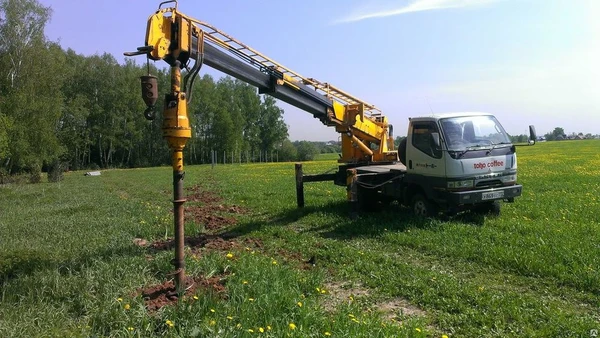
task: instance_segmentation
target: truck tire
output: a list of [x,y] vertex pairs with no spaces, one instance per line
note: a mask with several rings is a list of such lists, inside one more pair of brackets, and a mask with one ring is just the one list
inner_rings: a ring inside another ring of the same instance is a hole
[[501,212],[501,205],[500,201],[496,200],[497,201],[489,202],[476,206],[475,211],[481,214],[487,215],[491,216],[496,217],[500,216]]
[[407,140],[405,137],[400,143],[398,147],[398,153],[399,159],[402,164],[407,165],[406,158]]
[[432,217],[436,215],[438,211],[437,207],[422,194],[418,193],[413,196],[411,205],[414,215],[420,218]]

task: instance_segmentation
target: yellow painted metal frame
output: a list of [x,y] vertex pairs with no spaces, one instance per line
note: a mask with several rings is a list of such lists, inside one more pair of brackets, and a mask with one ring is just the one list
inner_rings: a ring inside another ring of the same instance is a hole
[[[278,63],[259,52],[213,26],[180,13],[176,7],[160,9],[148,19],[147,44],[154,47],[150,54],[150,58],[157,60],[163,59],[167,56],[171,33],[171,23],[177,22],[181,31],[178,37],[179,44],[178,48],[171,52],[171,57],[178,58],[181,52],[190,52],[192,33],[196,36],[203,35],[203,40],[232,53],[242,60],[255,66],[259,65],[265,69],[275,69],[283,74],[283,78],[277,81],[277,85],[284,85],[299,91],[299,84],[305,85],[328,98],[333,103],[333,111],[329,112],[329,125],[333,125],[341,135],[342,145],[342,156],[339,161],[343,163],[364,162],[382,162],[397,161],[398,157],[393,144],[393,140],[389,139],[387,118],[375,106],[357,98],[328,83],[305,77],[294,71]],[[164,15],[170,12],[170,16]]]

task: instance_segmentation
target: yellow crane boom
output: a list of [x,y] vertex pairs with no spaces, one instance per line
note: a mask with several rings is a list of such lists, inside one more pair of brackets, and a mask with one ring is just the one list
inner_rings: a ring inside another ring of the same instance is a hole
[[[159,8],[148,20],[145,49],[141,49],[151,60],[163,60],[172,65],[178,59],[181,63],[181,68],[188,67],[192,60],[196,61],[193,67],[187,69],[192,79],[201,64],[205,64],[259,88],[259,92],[271,95],[303,110],[310,112],[324,124],[335,127],[341,135],[342,143],[342,154],[339,163],[371,163],[394,162],[398,159],[390,132],[391,127],[380,109],[330,84],[311,77],[307,77],[279,63],[253,48],[210,24],[185,15],[178,10],[177,1],[168,1],[164,3],[175,3],[174,7]],[[186,80],[183,89],[189,87]]]

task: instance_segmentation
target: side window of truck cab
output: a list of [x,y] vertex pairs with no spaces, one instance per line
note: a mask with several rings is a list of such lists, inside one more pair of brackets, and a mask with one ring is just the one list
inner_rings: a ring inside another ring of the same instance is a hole
[[415,148],[431,157],[438,159],[442,157],[442,151],[436,145],[433,138],[432,133],[439,133],[437,126],[434,122],[417,122],[413,124],[412,137],[412,144]]

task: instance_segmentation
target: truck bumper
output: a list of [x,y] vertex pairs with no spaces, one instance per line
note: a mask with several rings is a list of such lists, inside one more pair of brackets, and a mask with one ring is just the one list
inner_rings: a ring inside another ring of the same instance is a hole
[[446,200],[449,204],[457,206],[458,205],[467,205],[478,204],[484,202],[491,202],[497,200],[506,200],[511,201],[522,194],[522,185],[511,185],[513,186],[472,191],[456,192],[448,192],[446,196]]

